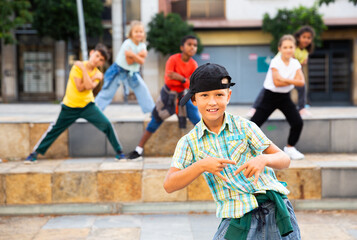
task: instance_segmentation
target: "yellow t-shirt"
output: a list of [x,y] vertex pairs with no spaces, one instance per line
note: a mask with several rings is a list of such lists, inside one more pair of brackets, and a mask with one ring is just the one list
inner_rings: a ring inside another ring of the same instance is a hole
[[[92,90],[85,90],[81,92],[77,89],[74,78],[78,78],[82,79],[83,75],[82,71],[79,67],[75,66],[73,66],[70,72],[66,90],[66,93],[63,99],[63,104],[69,107],[74,108],[81,108],[85,107],[88,103],[93,102],[94,102],[94,96]],[[94,67],[93,71],[92,71],[88,73],[89,77],[93,77],[99,69]],[[88,62],[84,62],[85,67],[87,63]]]
[[298,46],[295,51],[294,56],[300,63],[301,64],[307,59],[309,54],[307,50],[305,49],[300,49]]

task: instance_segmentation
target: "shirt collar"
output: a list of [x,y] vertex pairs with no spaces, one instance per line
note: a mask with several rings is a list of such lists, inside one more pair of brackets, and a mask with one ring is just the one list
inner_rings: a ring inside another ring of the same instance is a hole
[[[230,114],[226,112],[225,113],[224,121],[218,134],[218,135],[225,129],[227,129],[231,132],[233,132],[233,125],[232,121],[231,114]],[[197,126],[198,126],[198,135],[199,139],[202,138],[206,131],[207,132],[211,132],[205,124],[203,120],[201,118],[201,120]]]

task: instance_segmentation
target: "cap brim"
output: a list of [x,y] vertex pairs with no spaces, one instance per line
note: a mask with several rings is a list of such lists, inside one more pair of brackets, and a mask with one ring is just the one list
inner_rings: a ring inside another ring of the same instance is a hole
[[179,103],[181,105],[179,106],[184,106],[191,98],[191,97],[195,94],[190,91],[192,90],[189,90],[181,99]]

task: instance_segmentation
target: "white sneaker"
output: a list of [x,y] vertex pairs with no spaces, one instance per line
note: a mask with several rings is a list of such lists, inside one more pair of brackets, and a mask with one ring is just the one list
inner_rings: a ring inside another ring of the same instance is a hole
[[284,147],[284,152],[290,156],[291,160],[299,160],[304,159],[304,154],[303,154],[300,152],[294,147]]

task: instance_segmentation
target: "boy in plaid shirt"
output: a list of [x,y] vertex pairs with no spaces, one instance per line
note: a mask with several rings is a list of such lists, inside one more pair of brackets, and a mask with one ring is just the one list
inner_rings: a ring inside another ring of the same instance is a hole
[[290,158],[266,137],[260,129],[252,122],[243,118],[224,112],[231,96],[230,86],[234,84],[225,68],[217,64],[208,63],[197,68],[191,77],[189,91],[180,102],[183,106],[190,98],[197,107],[202,116],[201,121],[188,134],[181,138],[176,147],[171,166],[165,179],[164,186],[165,190],[170,193],[185,187],[202,174],[208,184],[217,206],[216,215],[223,219],[213,240],[229,239],[300,239],[300,232],[292,206],[286,196],[289,192],[283,184],[278,181],[272,168],[281,169],[289,167]]

